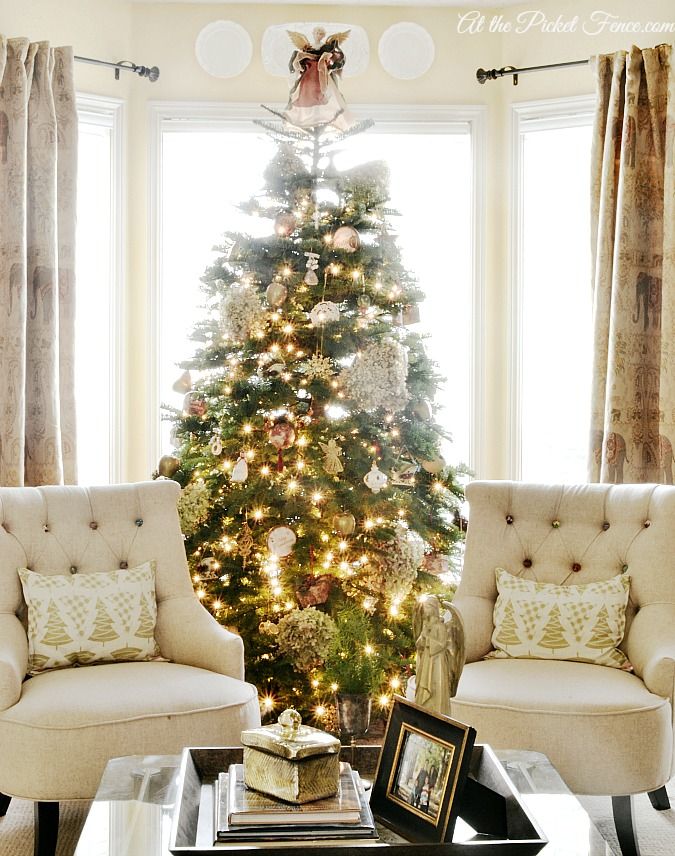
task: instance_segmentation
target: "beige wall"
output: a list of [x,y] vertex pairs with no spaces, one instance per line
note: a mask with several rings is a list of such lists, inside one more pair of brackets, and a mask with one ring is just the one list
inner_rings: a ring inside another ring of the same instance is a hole
[[[261,64],[259,45],[265,27],[274,23],[321,20],[359,24],[368,31],[372,57],[366,75],[344,80],[343,89],[349,103],[485,104],[488,108],[488,153],[486,227],[485,418],[489,446],[481,476],[508,476],[506,450],[499,438],[507,436],[507,344],[509,248],[510,110],[512,102],[590,93],[594,89],[590,68],[562,70],[522,76],[516,88],[508,78],[481,86],[475,82],[476,67],[525,66],[585,58],[592,54],[630,47],[633,42],[643,47],[675,39],[675,34],[584,34],[592,13],[600,6],[624,21],[675,21],[673,0],[648,0],[638,5],[628,0],[545,0],[484,11],[487,23],[482,33],[458,33],[459,14],[472,9],[470,2],[463,11],[453,8],[369,7],[365,4],[345,6],[227,4],[131,3],[119,0],[0,0],[0,25],[4,34],[73,45],[80,55],[158,65],[162,75],[155,85],[126,74],[116,83],[109,71],[82,65],[75,67],[78,90],[116,95],[128,100],[128,180],[127,407],[128,447],[125,451],[125,479],[142,479],[149,475],[146,418],[148,393],[147,338],[148,271],[147,246],[147,101],[157,100],[281,102],[287,97],[285,80],[268,76]],[[249,30],[254,43],[254,59],[244,73],[230,81],[213,79],[200,68],[194,56],[194,39],[205,24],[218,19],[236,20]],[[377,42],[387,26],[402,20],[418,22],[432,33],[436,47],[435,63],[426,75],[415,81],[395,81],[382,69],[377,58]],[[491,33],[486,30],[491,17],[501,14],[515,28],[517,14],[533,9],[543,11],[549,20],[577,21],[573,32],[555,34],[538,31]]]

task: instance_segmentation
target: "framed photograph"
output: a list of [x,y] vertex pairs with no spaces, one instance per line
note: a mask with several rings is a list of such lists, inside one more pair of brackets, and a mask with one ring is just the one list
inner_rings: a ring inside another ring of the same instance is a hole
[[475,729],[443,715],[433,713],[400,697],[395,696],[386,731],[370,802],[374,814],[381,822],[413,842],[447,842],[451,841],[476,734]]

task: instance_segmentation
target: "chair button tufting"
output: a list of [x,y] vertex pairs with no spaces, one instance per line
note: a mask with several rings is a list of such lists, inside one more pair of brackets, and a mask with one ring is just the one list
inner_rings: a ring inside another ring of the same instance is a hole
[[76,574],[78,569],[77,568],[77,567],[73,565],[73,566],[70,567],[69,570],[71,574]]
[[506,523],[509,525],[513,524],[514,520],[513,516],[509,514],[508,514],[505,519],[506,519]]
[[139,518],[135,520],[135,524],[137,527],[141,527],[142,526],[144,522],[142,518]]
[[651,521],[648,519],[644,521],[644,528],[649,528],[651,525]]
[[50,528],[49,524],[44,524],[43,526],[43,530],[45,533],[49,533],[50,532]]
[[577,562],[574,562],[572,566],[572,571],[576,573],[577,572],[581,571],[581,564]]
[[602,525],[602,529],[603,531],[607,531],[610,527],[610,523],[608,521],[604,521]]
[[628,566],[627,564],[623,564],[622,567],[622,573],[626,573],[628,570]]
[[557,520],[553,520],[551,525],[552,525],[553,528],[556,529],[560,528],[560,521],[556,519]]
[[125,561],[121,561],[119,564],[120,569],[127,569],[128,567],[128,563]]
[[97,530],[98,526],[98,523],[94,521],[93,521],[89,523],[89,528],[93,530]]
[[528,568],[532,567],[532,560],[529,558],[525,558],[523,561],[523,567]]

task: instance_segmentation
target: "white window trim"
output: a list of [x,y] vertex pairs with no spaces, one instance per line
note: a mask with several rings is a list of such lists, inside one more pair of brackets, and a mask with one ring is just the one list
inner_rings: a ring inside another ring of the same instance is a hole
[[595,95],[587,95],[517,103],[512,106],[511,120],[512,138],[512,151],[510,233],[510,248],[509,331],[507,393],[508,421],[508,479],[519,480],[522,476],[522,395],[523,269],[523,244],[524,206],[523,202],[524,154],[522,135],[524,131],[576,127],[592,121],[597,103]]
[[123,346],[125,307],[126,240],[124,215],[126,200],[126,165],[125,138],[126,108],[124,100],[114,98],[77,92],[76,101],[78,117],[110,129],[112,138],[110,199],[111,203],[111,232],[110,236],[111,258],[110,280],[111,284],[111,297],[108,309],[110,340],[109,382],[111,391],[110,412],[110,427],[111,447],[109,451],[109,473],[110,483],[119,483],[122,479],[122,462],[125,437],[125,411],[124,380],[126,373],[125,350]]
[[[470,126],[472,144],[473,175],[471,225],[473,294],[473,317],[471,335],[471,426],[469,466],[476,476],[480,478],[484,466],[486,436],[483,415],[485,406],[485,268],[486,148],[487,108],[482,105],[427,105],[350,105],[350,109],[357,118],[372,118],[380,131],[395,133],[417,130],[423,133],[445,133],[460,132],[460,125]],[[149,102],[148,196],[149,248],[148,346],[149,386],[147,423],[149,427],[148,472],[155,470],[160,450],[160,423],[157,417],[160,405],[158,356],[161,343],[161,217],[162,131],[171,126],[200,130],[224,129],[250,131],[252,119],[270,120],[271,114],[255,103],[224,104],[219,102]],[[283,105],[272,105],[276,109],[283,109]]]

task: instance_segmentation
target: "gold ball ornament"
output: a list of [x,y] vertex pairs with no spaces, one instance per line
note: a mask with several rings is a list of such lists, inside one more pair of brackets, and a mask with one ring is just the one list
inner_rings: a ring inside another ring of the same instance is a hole
[[332,244],[334,249],[342,250],[350,253],[355,252],[360,248],[360,238],[356,229],[351,226],[342,226],[337,229],[333,235]]
[[425,471],[431,474],[439,474],[446,466],[446,460],[440,455],[429,461],[420,460],[420,464]]
[[266,289],[266,298],[269,305],[273,307],[280,307],[286,301],[288,294],[287,287],[282,282],[274,280]]
[[294,214],[290,212],[283,212],[275,218],[274,230],[276,235],[280,237],[289,237],[297,226],[297,220]]
[[170,478],[180,469],[180,460],[173,456],[165,455],[160,458],[158,465],[158,472],[160,476]]
[[333,526],[336,531],[342,535],[345,536],[351,535],[355,530],[356,522],[354,515],[348,512],[344,512],[334,516],[333,521]]

